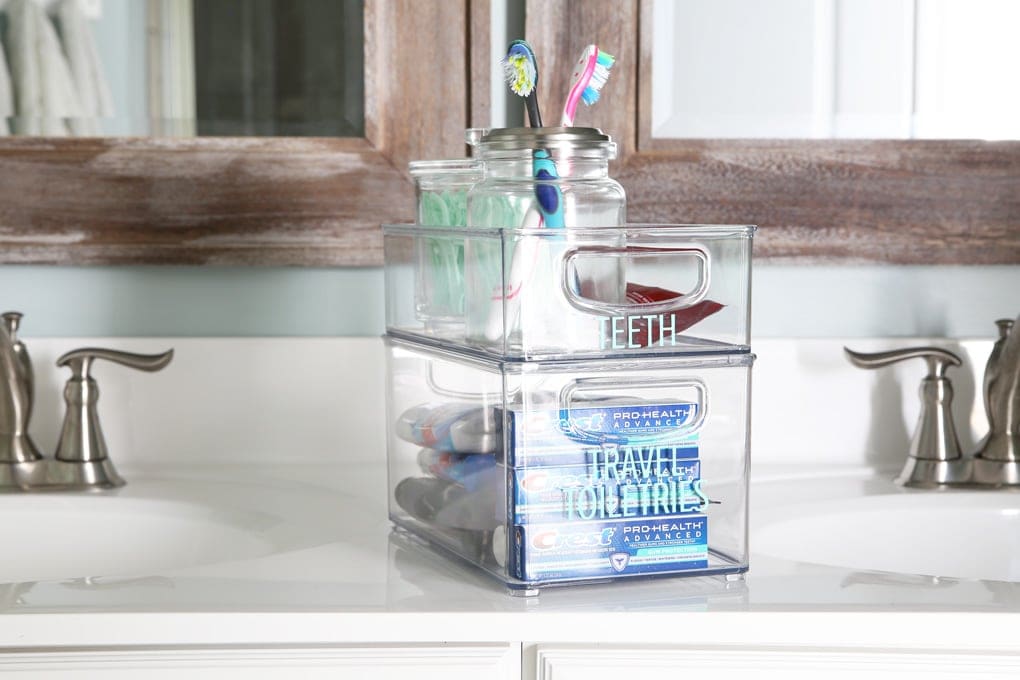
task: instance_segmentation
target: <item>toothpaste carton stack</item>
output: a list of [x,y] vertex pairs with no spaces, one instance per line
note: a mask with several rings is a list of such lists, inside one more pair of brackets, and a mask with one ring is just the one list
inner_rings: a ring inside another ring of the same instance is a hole
[[698,411],[696,403],[597,406],[549,411],[509,411],[507,436],[508,458],[507,522],[513,529],[510,539],[508,567],[513,577],[526,581],[575,579],[702,569],[708,567],[708,506],[711,502],[702,489],[697,429]]

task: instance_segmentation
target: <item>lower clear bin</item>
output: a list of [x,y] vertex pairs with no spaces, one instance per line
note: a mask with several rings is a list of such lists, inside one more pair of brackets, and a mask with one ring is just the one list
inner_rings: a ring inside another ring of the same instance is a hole
[[540,586],[653,575],[737,574],[747,570],[747,498],[748,494],[750,353],[544,362],[499,361],[388,337],[387,446],[390,519],[400,528],[489,573],[513,589],[529,590]]

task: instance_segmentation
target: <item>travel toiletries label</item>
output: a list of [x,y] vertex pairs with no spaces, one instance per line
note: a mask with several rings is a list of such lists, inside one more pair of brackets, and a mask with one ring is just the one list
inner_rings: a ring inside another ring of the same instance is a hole
[[613,519],[685,514],[704,511],[709,502],[701,487],[701,470],[697,447],[622,447],[616,450],[595,452],[587,465],[517,468],[512,470],[509,481],[508,498],[510,504],[508,519],[515,524],[543,521],[568,521]]
[[696,514],[684,516],[549,524],[526,524],[515,527],[509,564],[514,576],[525,581],[557,580],[638,574],[648,574],[703,569],[708,568],[708,517]]
[[700,417],[698,404],[685,402],[672,404],[610,405],[597,407],[530,411],[526,412],[511,410],[508,414],[508,459],[513,466],[526,467],[553,465],[587,464],[594,452],[618,448],[646,446],[657,444],[696,447]]

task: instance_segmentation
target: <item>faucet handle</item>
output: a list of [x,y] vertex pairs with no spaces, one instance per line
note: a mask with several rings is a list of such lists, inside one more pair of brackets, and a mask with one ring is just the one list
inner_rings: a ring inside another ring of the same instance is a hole
[[914,347],[875,353],[856,352],[843,347],[852,364],[858,367],[871,369],[884,367],[907,359],[922,358],[927,362],[928,373],[921,382],[920,393],[922,404],[918,422],[912,437],[906,465],[896,481],[901,485],[927,487],[943,484],[966,482],[970,474],[968,463],[963,457],[951,413],[953,390],[951,383],[945,374],[948,367],[962,365],[962,359],[953,352],[937,347]]
[[90,379],[89,371],[93,360],[98,359],[103,359],[129,367],[148,372],[155,372],[169,364],[173,357],[173,349],[163,353],[153,355],[141,354],[102,348],[80,348],[66,353],[59,358],[55,364],[59,367],[67,366],[72,370],[73,378],[78,379]]
[[874,353],[866,353],[856,352],[844,347],[844,350],[852,364],[858,367],[871,369],[885,367],[903,360],[914,358],[922,358],[926,360],[929,372],[928,378],[940,378],[945,376],[945,372],[948,366],[962,366],[962,360],[957,354],[939,347],[920,347],[906,348]]
[[55,457],[59,461],[77,464],[82,470],[80,482],[90,486],[111,487],[124,485],[124,480],[118,476],[109,459],[107,447],[102,432],[96,407],[99,395],[98,383],[89,374],[93,360],[103,359],[136,369],[151,372],[157,371],[169,364],[173,356],[173,350],[153,355],[139,354],[101,348],[81,348],[66,353],[57,360],[56,365],[70,367],[72,374],[65,387],[64,396],[67,408]]

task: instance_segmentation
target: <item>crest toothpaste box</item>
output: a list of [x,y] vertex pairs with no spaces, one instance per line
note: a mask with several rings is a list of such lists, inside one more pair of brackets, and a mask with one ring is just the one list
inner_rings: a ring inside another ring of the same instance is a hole
[[594,452],[602,450],[611,452],[617,448],[662,445],[696,447],[701,414],[696,403],[674,403],[673,404],[611,405],[586,408],[522,411],[512,410],[507,413],[507,459],[510,465],[523,467],[588,464]]
[[540,523],[516,526],[511,544],[511,558],[508,563],[514,577],[524,581],[559,580],[673,572],[708,568],[708,518],[703,515],[693,514],[681,516],[602,521],[598,522]]

